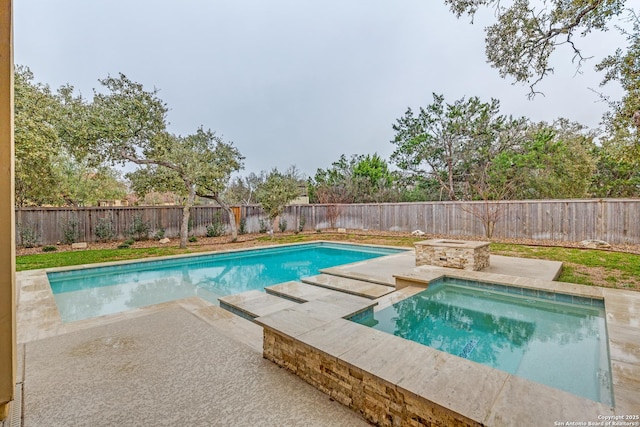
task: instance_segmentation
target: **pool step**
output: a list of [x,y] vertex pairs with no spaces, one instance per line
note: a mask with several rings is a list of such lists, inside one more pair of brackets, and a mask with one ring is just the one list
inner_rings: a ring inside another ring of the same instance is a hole
[[263,316],[285,309],[293,307],[299,304],[290,300],[255,290],[222,297],[218,299],[220,307],[245,318],[252,320],[257,317]]
[[390,293],[396,289],[389,286],[376,284],[370,282],[354,279],[326,274],[322,274],[314,276],[302,278],[302,282],[313,285],[367,298],[371,299],[375,299]]
[[265,291],[270,294],[297,302],[302,303],[318,299],[329,295],[333,293],[338,293],[340,292],[323,287],[321,287],[296,281],[290,281],[279,284],[265,287]]

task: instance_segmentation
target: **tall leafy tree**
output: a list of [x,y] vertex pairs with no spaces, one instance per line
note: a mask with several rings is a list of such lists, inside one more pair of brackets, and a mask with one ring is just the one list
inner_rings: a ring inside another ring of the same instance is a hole
[[219,196],[229,179],[231,174],[241,168],[243,158],[237,149],[210,131],[199,128],[196,133],[184,137],[166,133],[156,137],[142,154],[124,154],[124,159],[147,167],[141,171],[128,176],[133,182],[137,192],[153,189],[157,191],[173,191],[183,196],[183,213],[181,229],[181,247],[186,247],[188,236],[188,227],[191,209],[195,203],[196,196],[215,199],[229,214],[233,240],[237,238],[234,215],[230,208]]
[[624,149],[620,150],[620,160],[625,163],[633,163],[640,168],[640,15],[632,13],[633,31],[625,31],[629,44],[626,50],[619,48],[614,53],[603,60],[596,68],[606,72],[601,85],[605,85],[611,82],[619,82],[625,92],[623,99],[610,101],[611,110],[605,117],[604,122],[608,131],[608,146],[612,147],[616,145]]
[[392,185],[393,177],[389,169],[387,162],[376,153],[372,155],[359,156],[353,168],[353,176],[366,182],[371,189],[376,189],[380,187],[386,187]]
[[97,121],[93,125],[94,132],[88,135],[86,141],[78,140],[77,145],[100,156],[113,162],[123,163],[140,155],[145,157],[148,152],[156,153],[157,147],[163,145],[161,141],[170,139],[166,130],[166,116],[168,109],[166,105],[157,95],[158,90],[154,89],[150,91],[145,90],[142,84],[132,81],[123,74],[119,74],[118,78],[110,76],[99,81],[105,91],[101,92],[95,91],[92,105],[93,113],[89,116]]
[[640,168],[637,160],[633,157],[629,155],[629,151],[625,144],[622,144],[614,139],[605,139],[599,146],[595,147],[593,154],[595,161],[595,171],[593,175],[590,192],[593,197],[607,198],[616,197],[640,197]]
[[349,160],[346,155],[342,154],[338,160],[332,163],[332,166],[326,169],[319,168],[316,173],[313,179],[309,179],[308,184],[309,192],[311,201],[328,204],[343,203],[353,203],[357,201],[357,189],[353,179],[353,170],[359,156],[353,155]]
[[580,124],[563,119],[558,119],[553,124],[541,123],[530,126],[521,144],[499,154],[492,163],[488,175],[493,188],[508,187],[510,191],[509,197],[518,199],[573,198],[589,197],[596,160],[593,154],[596,147],[594,142],[595,134]]
[[428,177],[438,182],[442,193],[448,199],[472,198],[472,183],[478,176],[483,174],[491,160],[499,153],[505,150],[516,141],[525,120],[499,115],[499,100],[493,99],[489,103],[481,102],[478,97],[463,98],[451,104],[445,103],[443,95],[433,94],[434,102],[426,107],[421,107],[417,115],[409,108],[393,127],[396,134],[392,143],[397,146],[391,158],[400,169],[422,179]]
[[295,167],[293,166],[283,173],[275,168],[267,174],[265,180],[257,188],[256,193],[256,197],[262,208],[269,218],[272,228],[275,220],[283,211],[285,206],[300,195],[300,186],[303,181],[300,177]]
[[[220,196],[232,173],[240,169],[244,158],[236,148],[211,131],[200,128],[193,134],[186,136],[175,135],[166,131],[166,105],[157,95],[157,89],[146,91],[141,84],[132,81],[121,73],[118,78],[110,77],[101,81],[107,93],[95,93],[93,105],[99,118],[100,133],[95,141],[95,150],[112,161],[121,162],[131,162],[145,166],[155,166],[168,169],[172,172],[162,173],[162,178],[174,184],[177,180],[182,183],[184,201],[183,216],[181,230],[181,247],[186,247],[190,212],[197,196],[214,198],[229,214],[233,238],[237,237],[233,212]],[[148,176],[159,170],[153,168],[147,171]]]
[[18,66],[15,71],[15,128],[16,150],[16,198],[18,206],[47,204],[52,205],[81,206],[94,204],[101,199],[122,198],[125,190],[117,172],[102,163],[98,157],[93,157],[88,142],[93,131],[95,122],[90,119],[92,108],[82,97],[73,95],[73,87],[68,85],[53,93],[48,86],[35,82],[33,74],[27,67]]
[[325,169],[319,168],[314,177],[309,182],[311,200],[323,203],[347,203],[378,202],[395,200],[398,196],[393,186],[395,180],[386,161],[376,153],[372,155],[352,155],[349,159],[343,153],[338,160],[332,163],[332,167]]
[[604,73],[602,85],[617,81],[625,92],[621,99],[611,99],[602,95],[610,104],[611,108],[604,118],[607,134],[602,137],[608,147],[619,146],[616,150],[621,156],[618,161],[640,167],[640,9],[637,1],[617,0],[553,0],[538,2],[523,0],[500,1],[496,0],[444,0],[456,16],[468,15],[472,17],[482,8],[492,8],[496,22],[486,28],[486,55],[489,63],[499,71],[500,75],[530,86],[530,97],[537,93],[536,85],[553,71],[550,60],[552,53],[564,46],[571,60],[579,69],[589,57],[580,39],[598,31],[609,31],[612,26],[627,38],[628,45],[617,49],[595,66],[596,70]]
[[86,159],[78,160],[69,154],[63,151],[54,162],[54,168],[56,175],[58,203],[68,206],[88,206],[97,205],[100,200],[110,200],[123,199],[126,195],[126,187],[117,171],[105,165],[94,166]]
[[233,241],[237,240],[237,230],[236,226],[235,215],[229,204],[224,197],[224,191],[230,180],[232,173],[236,172],[243,168],[243,162],[244,158],[233,144],[229,142],[225,142],[219,137],[209,131],[207,136],[210,143],[214,143],[214,146],[209,145],[208,150],[205,150],[200,160],[204,165],[202,172],[196,181],[196,193],[199,197],[212,199],[227,213]]
[[57,92],[62,108],[61,118],[58,124],[58,133],[67,154],[77,161],[89,167],[97,167],[104,166],[109,160],[95,142],[103,135],[105,118],[100,116],[101,112],[90,100],[77,93],[72,85],[68,84],[59,87]]
[[15,176],[16,202],[17,206],[52,204],[56,203],[57,186],[54,162],[61,147],[57,124],[60,122],[61,106],[59,100],[47,85],[36,83],[32,72],[26,67],[19,67],[15,69],[14,80],[15,113],[14,117],[15,129]]
[[259,174],[249,173],[246,177],[238,176],[232,179],[230,183],[225,190],[224,197],[228,202],[232,204],[249,205],[257,203],[256,196],[256,191],[260,184],[263,183],[266,177],[266,173],[264,171]]

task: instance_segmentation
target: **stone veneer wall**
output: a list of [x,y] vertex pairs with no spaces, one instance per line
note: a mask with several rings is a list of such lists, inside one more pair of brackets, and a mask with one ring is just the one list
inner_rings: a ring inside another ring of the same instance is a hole
[[419,242],[415,243],[416,262],[416,266],[428,265],[469,270],[478,271],[483,269],[489,267],[490,263],[489,259],[490,255],[489,246],[489,242],[462,242],[454,244],[429,240],[431,241]]
[[451,426],[480,426],[481,424],[401,388],[393,384],[296,340],[278,333],[268,328],[264,328],[263,357],[294,373],[338,402],[356,411],[374,425],[394,427]]

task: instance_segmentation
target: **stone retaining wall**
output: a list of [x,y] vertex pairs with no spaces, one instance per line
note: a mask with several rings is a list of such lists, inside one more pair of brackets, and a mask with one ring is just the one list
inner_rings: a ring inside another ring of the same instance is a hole
[[374,425],[394,427],[451,426],[480,426],[481,424],[414,394],[352,365],[268,328],[264,328],[264,357],[297,375],[338,402],[356,411]]

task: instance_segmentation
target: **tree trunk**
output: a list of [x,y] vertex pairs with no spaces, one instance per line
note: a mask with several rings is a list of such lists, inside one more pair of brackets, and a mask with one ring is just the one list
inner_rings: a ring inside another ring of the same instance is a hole
[[181,229],[180,248],[186,248],[188,239],[188,230],[190,215],[190,210],[193,205],[195,201],[195,190],[193,186],[189,186],[189,192],[183,208],[183,215]]
[[236,220],[235,215],[232,209],[216,195],[212,197],[215,198],[214,199],[228,215],[230,223],[229,223],[231,231],[232,241],[236,242],[238,235],[236,224]]
[[454,183],[453,162],[450,156],[447,160],[448,185],[449,199],[453,201],[457,200],[456,199],[455,188]]

